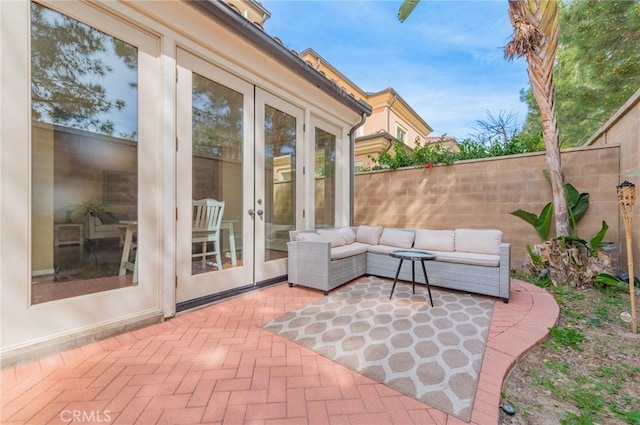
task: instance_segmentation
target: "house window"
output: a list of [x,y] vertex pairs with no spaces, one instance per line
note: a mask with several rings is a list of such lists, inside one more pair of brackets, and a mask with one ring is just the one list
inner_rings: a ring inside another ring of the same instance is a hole
[[315,134],[315,228],[327,228],[334,227],[335,223],[336,193],[336,136],[316,126]]
[[[134,272],[137,227],[138,83],[138,51],[136,47],[61,13],[31,2],[32,215],[31,220],[32,248],[32,304],[137,284],[137,276]],[[123,264],[125,250],[130,255]]]
[[401,142],[406,143],[406,139],[407,133],[406,129],[405,129],[399,125],[397,125],[396,130],[396,138],[401,141]]

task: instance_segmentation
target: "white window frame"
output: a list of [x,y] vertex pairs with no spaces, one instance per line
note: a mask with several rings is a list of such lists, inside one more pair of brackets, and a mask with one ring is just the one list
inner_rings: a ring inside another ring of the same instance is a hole
[[396,139],[400,140],[402,143],[406,144],[407,142],[406,138],[408,134],[408,130],[404,127],[398,123],[396,123]]

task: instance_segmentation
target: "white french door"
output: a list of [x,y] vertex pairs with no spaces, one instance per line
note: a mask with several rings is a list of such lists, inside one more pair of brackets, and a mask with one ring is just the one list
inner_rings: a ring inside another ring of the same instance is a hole
[[301,223],[303,211],[302,200],[303,177],[301,155],[301,147],[303,143],[303,110],[261,89],[256,89],[255,189],[256,193],[255,206],[255,275],[258,282],[287,274],[287,248],[286,243],[289,239],[289,231],[296,229],[297,223]]
[[[288,231],[295,229],[302,213],[298,203],[302,185],[297,182],[302,176],[298,150],[302,143],[303,129],[303,114],[302,110],[187,52],[178,50],[177,113],[177,158],[176,197],[177,207],[176,246],[177,302],[186,304],[232,290],[287,275],[287,251]],[[210,229],[194,228],[194,220],[200,213],[196,205],[215,204],[223,211],[219,229],[214,222]]]
[[[254,283],[253,264],[253,218],[246,213],[253,205],[254,158],[252,149],[254,113],[253,85],[246,82],[182,50],[178,50],[177,115],[177,155],[176,200],[177,204],[176,265],[177,282],[176,299],[178,303],[198,299]],[[194,234],[194,200],[213,199],[224,203],[220,227]]]

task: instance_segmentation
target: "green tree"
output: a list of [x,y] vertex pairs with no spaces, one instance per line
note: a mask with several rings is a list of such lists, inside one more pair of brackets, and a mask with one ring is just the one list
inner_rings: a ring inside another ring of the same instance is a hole
[[[31,5],[31,69],[32,113],[33,119],[111,135],[114,131],[114,123],[109,117],[109,112],[124,109],[125,101],[121,99],[112,99],[103,84],[104,78],[114,72],[107,59],[116,56],[131,69],[137,69],[137,52],[135,48],[125,43],[67,16],[44,7],[34,2]],[[129,84],[133,89],[136,83]]]
[[[560,138],[562,145],[575,146],[584,144],[593,133],[609,119],[640,86],[640,2],[636,0],[605,1],[591,0],[576,0],[561,2],[560,15],[560,24],[562,28],[554,73]],[[536,110],[532,92],[530,90],[522,94],[522,98],[529,106],[529,114],[526,120],[524,131],[537,132],[540,128],[540,117]]]

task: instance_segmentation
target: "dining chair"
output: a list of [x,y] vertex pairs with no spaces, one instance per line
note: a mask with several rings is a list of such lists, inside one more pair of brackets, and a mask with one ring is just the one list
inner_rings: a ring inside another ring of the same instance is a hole
[[[192,244],[202,243],[201,252],[193,253],[191,257],[202,257],[202,262],[206,261],[206,257],[211,256],[215,256],[215,264],[218,270],[222,270],[222,258],[220,244],[220,230],[222,219],[224,212],[225,202],[216,200],[211,198],[206,198],[199,200],[193,200],[193,215]],[[209,242],[212,242],[212,250],[208,250]]]

